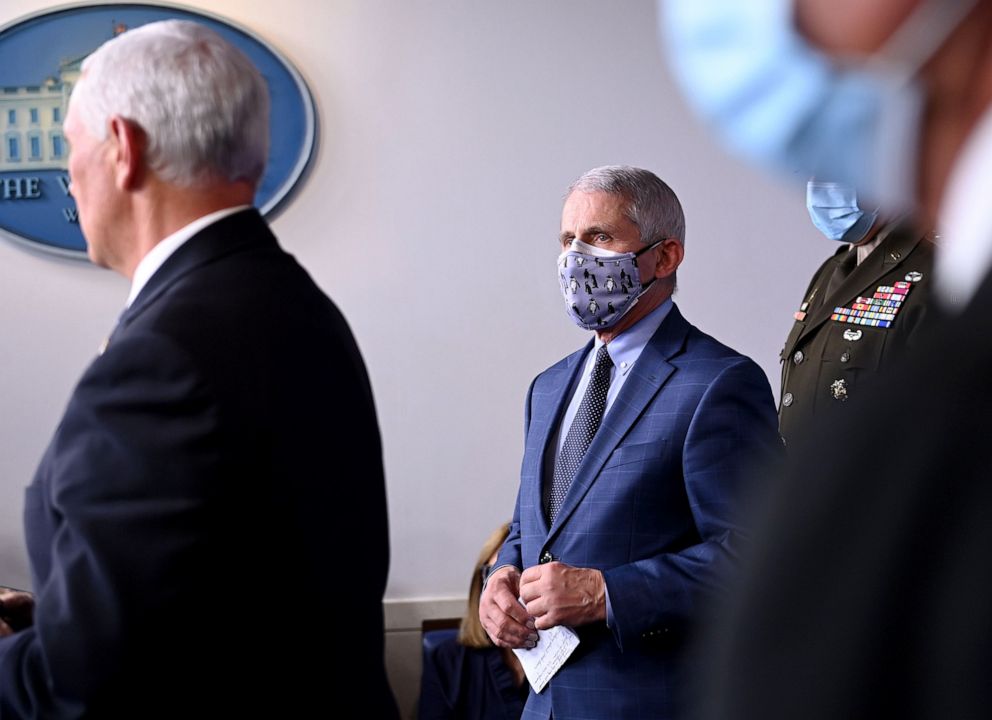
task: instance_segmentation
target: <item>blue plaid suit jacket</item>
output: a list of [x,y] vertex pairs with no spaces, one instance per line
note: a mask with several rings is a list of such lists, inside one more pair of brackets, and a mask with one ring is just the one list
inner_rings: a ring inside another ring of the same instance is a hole
[[545,551],[566,564],[599,569],[604,573],[612,612],[609,628],[604,622],[577,628],[582,643],[540,695],[532,691],[523,717],[562,720],[594,718],[666,718],[675,716],[686,669],[683,655],[687,634],[703,600],[724,588],[742,536],[741,509],[750,492],[754,466],[779,457],[781,449],[774,404],[767,378],[755,363],[690,325],[675,306],[641,354],[593,440],[551,528],[541,507],[546,458],[590,344],[540,374],[531,385],[526,403],[525,444],[520,487],[510,533],[497,561],[524,569],[537,563]]

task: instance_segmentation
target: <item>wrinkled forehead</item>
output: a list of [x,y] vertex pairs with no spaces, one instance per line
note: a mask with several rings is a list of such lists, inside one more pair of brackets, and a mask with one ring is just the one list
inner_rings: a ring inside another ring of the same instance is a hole
[[562,219],[564,223],[566,217],[585,216],[592,214],[600,215],[606,213],[614,213],[626,216],[629,203],[623,195],[600,190],[592,190],[574,189],[565,199],[562,210]]

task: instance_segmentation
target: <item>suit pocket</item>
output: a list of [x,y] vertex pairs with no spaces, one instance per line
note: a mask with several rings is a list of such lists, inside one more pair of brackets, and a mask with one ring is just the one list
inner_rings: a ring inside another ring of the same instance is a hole
[[877,370],[881,363],[882,356],[888,335],[891,331],[887,329],[836,323],[831,323],[821,358],[824,365],[831,365],[836,370],[864,369]]
[[665,439],[659,439],[649,442],[621,445],[615,449],[604,466],[604,470],[618,468],[635,463],[648,464],[654,461],[664,458],[668,451],[669,441]]
[[879,372],[890,329],[839,323],[831,323],[823,349],[813,401],[815,412],[820,412],[825,408],[859,395],[864,390],[861,386],[870,384]]

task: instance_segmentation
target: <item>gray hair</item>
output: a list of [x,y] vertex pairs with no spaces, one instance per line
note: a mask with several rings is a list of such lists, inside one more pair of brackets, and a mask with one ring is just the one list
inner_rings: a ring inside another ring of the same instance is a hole
[[682,207],[676,195],[668,185],[650,171],[625,165],[611,165],[590,169],[570,185],[568,195],[576,191],[585,192],[604,192],[622,197],[626,202],[625,215],[638,227],[642,242],[649,245],[665,238],[674,238],[684,245],[685,235],[685,222]]
[[110,116],[117,115],[138,125],[146,135],[147,165],[161,180],[190,188],[216,180],[247,181],[257,186],[265,168],[268,152],[269,100],[267,86],[259,71],[244,54],[209,28],[189,21],[169,20],[152,23],[127,31],[102,45],[83,62],[81,76],[72,95],[72,108],[78,112],[90,134],[101,140],[106,138]]

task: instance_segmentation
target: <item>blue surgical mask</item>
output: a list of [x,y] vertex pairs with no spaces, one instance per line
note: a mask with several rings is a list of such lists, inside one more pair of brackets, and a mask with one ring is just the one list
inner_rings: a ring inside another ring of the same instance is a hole
[[898,213],[912,208],[924,93],[913,77],[961,21],[976,0],[924,0],[878,54],[855,64],[839,65],[810,45],[793,26],[793,0],[666,0],[659,5],[668,56],[687,99],[736,152],[795,177],[826,177],[854,185],[870,203]]
[[877,219],[878,211],[866,213],[859,208],[856,189],[841,183],[810,180],[807,185],[807,207],[811,220],[824,236],[831,240],[855,244],[863,240]]
[[604,250],[575,239],[567,250],[561,253],[558,259],[558,274],[567,313],[576,324],[587,330],[605,330],[616,325],[634,306],[654,280],[642,284],[636,262],[638,256],[656,247],[662,240],[635,252],[620,253]]

